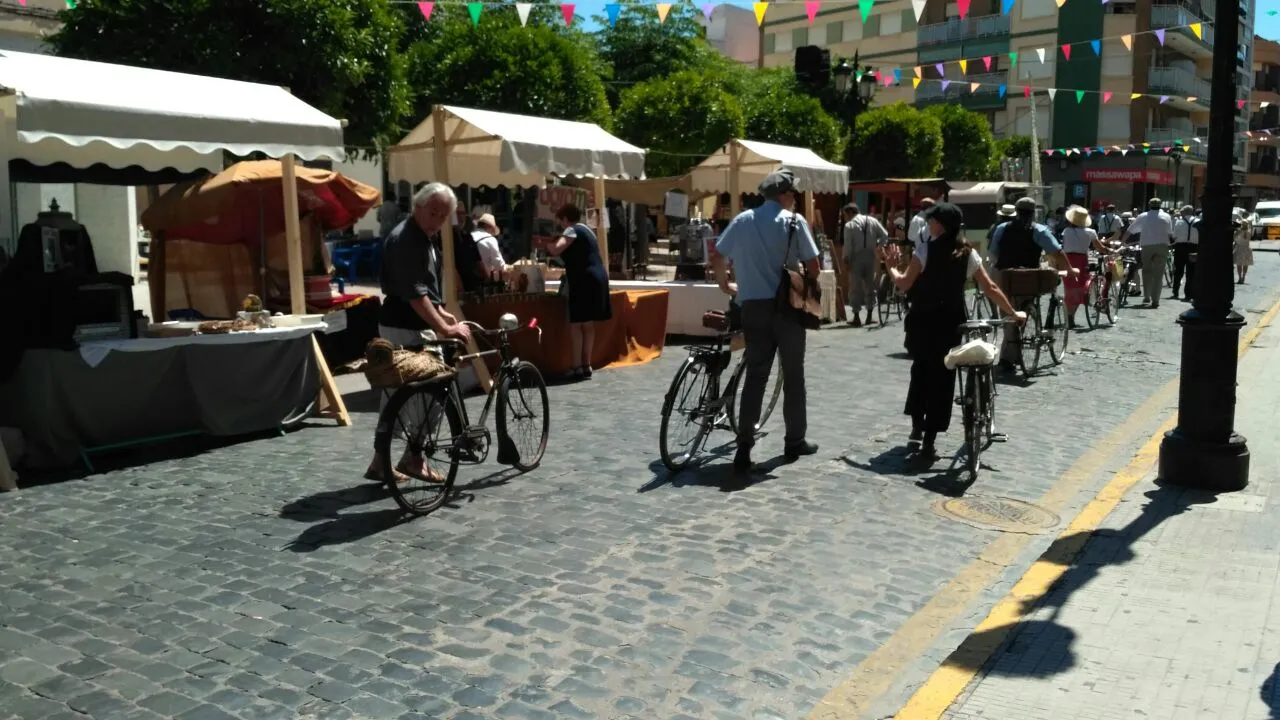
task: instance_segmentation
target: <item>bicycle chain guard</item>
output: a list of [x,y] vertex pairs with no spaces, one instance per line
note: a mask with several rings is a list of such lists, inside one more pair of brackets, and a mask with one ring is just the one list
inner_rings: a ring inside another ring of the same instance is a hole
[[489,430],[482,426],[470,426],[465,429],[454,444],[452,451],[458,459],[459,464],[482,464],[487,458],[491,441]]

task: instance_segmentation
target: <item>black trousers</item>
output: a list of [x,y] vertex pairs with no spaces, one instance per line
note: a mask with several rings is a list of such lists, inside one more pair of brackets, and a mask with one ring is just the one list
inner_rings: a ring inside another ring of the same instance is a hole
[[740,390],[739,447],[752,447],[756,435],[754,429],[759,420],[767,382],[776,356],[780,360],[783,379],[783,415],[785,426],[784,442],[789,445],[805,440],[807,429],[807,417],[804,367],[806,334],[804,328],[792,318],[776,309],[774,299],[764,300],[749,300],[742,303],[742,322],[745,344],[745,376]]
[[906,327],[912,360],[909,388],[903,413],[913,418],[913,429],[939,433],[947,432],[951,418],[957,372],[946,367],[943,361],[950,349],[960,344],[961,337],[956,327],[964,320],[963,309],[958,317],[934,313],[916,313],[914,319],[909,313]]
[[1174,259],[1172,283],[1172,291],[1176,295],[1182,285],[1182,280],[1185,272],[1186,281],[1184,298],[1189,299],[1193,298],[1196,262],[1190,258],[1197,251],[1197,245],[1189,243],[1176,243],[1172,246]]

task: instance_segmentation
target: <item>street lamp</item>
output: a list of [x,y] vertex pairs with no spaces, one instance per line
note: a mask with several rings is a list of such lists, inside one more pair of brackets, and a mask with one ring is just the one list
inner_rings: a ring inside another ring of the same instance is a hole
[[856,83],[856,96],[862,107],[869,103],[876,88],[876,83],[870,67],[865,68],[856,82],[854,77],[858,70],[858,57],[856,51],[851,65],[846,59],[841,59],[839,63],[832,71],[836,90],[842,96],[849,96]]
[[1203,200],[1204,216],[1197,257],[1193,306],[1177,319],[1183,331],[1177,427],[1166,434],[1160,447],[1159,478],[1174,485],[1218,491],[1240,490],[1248,485],[1249,455],[1246,439],[1234,431],[1239,330],[1245,325],[1244,318],[1233,310],[1232,254],[1233,242],[1232,212],[1235,202],[1232,183],[1236,106],[1237,53],[1240,6],[1238,0],[1216,0],[1215,40],[1213,49],[1208,149]]

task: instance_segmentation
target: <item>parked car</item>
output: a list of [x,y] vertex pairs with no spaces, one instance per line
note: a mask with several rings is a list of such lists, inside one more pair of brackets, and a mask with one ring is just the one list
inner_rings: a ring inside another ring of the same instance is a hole
[[1280,201],[1259,201],[1255,207],[1253,217],[1253,240],[1276,239],[1280,240]]

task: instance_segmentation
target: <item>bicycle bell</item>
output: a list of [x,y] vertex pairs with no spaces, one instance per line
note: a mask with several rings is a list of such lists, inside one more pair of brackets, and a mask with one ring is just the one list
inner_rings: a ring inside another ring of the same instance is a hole
[[519,328],[519,321],[516,315],[511,313],[506,313],[501,316],[499,323],[501,329],[505,331],[513,331]]

